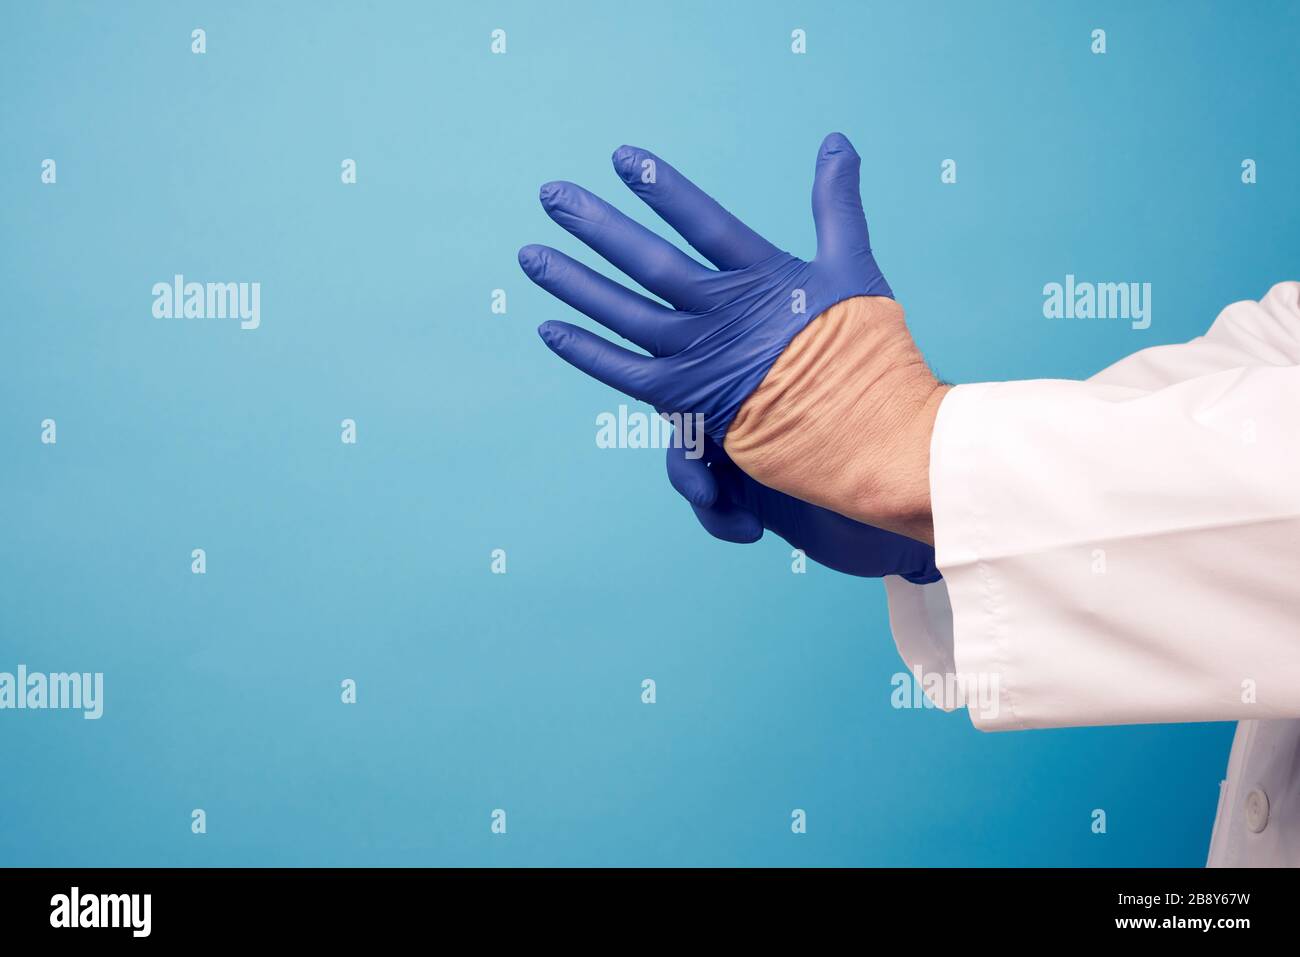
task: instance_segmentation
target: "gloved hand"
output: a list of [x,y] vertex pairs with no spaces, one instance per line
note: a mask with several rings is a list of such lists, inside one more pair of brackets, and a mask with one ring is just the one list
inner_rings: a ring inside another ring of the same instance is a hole
[[854,296],[893,296],[874,259],[858,191],[860,158],[844,135],[836,133],[825,138],[818,155],[812,198],[818,253],[810,263],[781,251],[739,221],[667,163],[645,150],[624,145],[613,154],[613,165],[623,181],[718,269],[711,270],[579,186],[566,182],[549,182],[540,189],[540,201],[551,218],[673,308],[667,307],[617,284],[552,248],[530,244],[519,251],[519,263],[529,277],[552,294],[650,353],[645,357],[568,323],[549,320],[538,331],[548,346],[568,362],[614,388],[665,411],[703,414],[704,431],[721,445],[735,415],[794,337],[814,318],[834,304]]
[[523,270],[544,289],[651,353],[647,357],[565,322],[543,322],[538,331],[552,351],[594,377],[669,414],[700,415],[704,431],[747,474],[765,486],[865,524],[931,543],[934,537],[928,475],[930,436],[947,387],[931,374],[875,261],[858,192],[859,157],[844,136],[832,133],[819,150],[812,197],[818,252],[810,263],[794,258],[757,235],[668,165],[644,150],[622,146],[612,158],[622,179],[719,269],[711,270],[576,185],[556,181],[541,187],[540,199],[549,216],[672,307],[642,296],[546,246],[525,246],[518,255]]
[[671,484],[690,503],[702,526],[717,539],[744,544],[759,540],[768,528],[813,560],[838,572],[863,577],[898,575],[918,585],[940,580],[932,546],[868,525],[769,488],[746,475],[713,440],[705,438],[703,457],[691,459],[683,447],[669,447],[667,454],[667,470]]

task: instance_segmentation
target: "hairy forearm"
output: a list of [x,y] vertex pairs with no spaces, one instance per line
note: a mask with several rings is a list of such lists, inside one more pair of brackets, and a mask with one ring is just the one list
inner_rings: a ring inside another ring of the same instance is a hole
[[741,408],[726,435],[725,448],[735,462],[758,482],[863,522],[930,543],[934,542],[929,483],[929,444],[938,408],[949,387],[936,381],[908,332],[902,308],[893,300],[880,297],[856,297],[839,303],[817,317],[792,342]]

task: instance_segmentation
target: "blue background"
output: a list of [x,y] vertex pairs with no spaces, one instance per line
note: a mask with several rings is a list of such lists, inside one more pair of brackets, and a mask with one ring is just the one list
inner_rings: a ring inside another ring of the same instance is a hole
[[[795,576],[779,539],[743,548],[711,540],[665,482],[660,451],[597,449],[594,416],[622,399],[549,355],[533,331],[541,320],[574,316],[523,278],[514,258],[520,244],[544,241],[596,263],[540,211],[535,190],[552,177],[580,181],[648,224],[663,228],[615,178],[608,155],[623,142],[655,149],[781,247],[812,254],[808,190],[821,136],[842,129],[863,153],[863,191],[878,257],[937,373],[953,381],[1090,374],[1136,349],[1201,334],[1221,307],[1294,276],[1299,200],[1295,4],[794,3],[542,4],[335,3],[6,3],[0,25],[0,303],[0,669],[104,671],[105,714],[0,711],[0,863],[11,865],[705,865],[1203,864],[1232,728],[1219,724],[979,734],[964,715],[890,708],[895,654],[881,584],[811,568]],[[1041,287],[1065,277],[1153,283],[1153,326],[1044,320]],[[263,325],[153,319],[151,286],[179,272],[196,281],[261,281]],[[490,551],[508,551],[508,575],[489,573]],[[358,704],[340,704],[341,679],[358,681]],[[1244,157],[1258,160],[1258,185],[1239,182]],[[507,30],[508,54],[489,53],[489,32]],[[359,183],[340,184],[342,159],[357,159]],[[789,52],[793,28],[808,30],[807,55]],[[358,444],[340,443],[342,418],[358,421]],[[640,703],[642,678],[658,681],[658,704]],[[39,442],[45,417],[58,420],[58,445]],[[1092,808],[1107,810],[1108,834],[1090,833]],[[190,53],[192,28],[207,29],[208,53]],[[1090,54],[1092,28],[1107,30],[1108,53]],[[190,574],[194,547],[207,549],[208,574]],[[489,814],[506,808],[509,833],[492,835]],[[191,809],[206,809],[208,834],[191,834]],[[44,158],[58,160],[57,185],[39,182]],[[794,807],[808,811],[808,834],[790,833]],[[958,160],[958,184],[939,183],[945,158]],[[508,291],[508,314],[489,312],[495,288]]]

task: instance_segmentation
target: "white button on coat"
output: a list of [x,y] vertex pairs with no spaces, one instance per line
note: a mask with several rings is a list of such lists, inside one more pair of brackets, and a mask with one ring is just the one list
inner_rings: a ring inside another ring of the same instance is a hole
[[1269,804],[1267,796],[1263,790],[1256,788],[1247,795],[1245,808],[1247,828],[1254,833],[1261,833],[1267,827],[1269,812]]

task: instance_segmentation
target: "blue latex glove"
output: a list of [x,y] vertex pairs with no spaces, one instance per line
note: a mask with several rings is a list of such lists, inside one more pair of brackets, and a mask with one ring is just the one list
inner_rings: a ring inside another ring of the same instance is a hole
[[549,247],[532,245],[520,249],[519,263],[529,277],[547,291],[648,352],[649,356],[628,350],[567,322],[548,321],[538,331],[552,351],[595,378],[662,411],[703,414],[704,430],[721,446],[734,416],[793,338],[816,316],[839,301],[859,295],[893,296],[874,259],[859,194],[859,156],[842,133],[825,138],[818,153],[812,196],[818,255],[809,263],[782,251],[755,233],[665,162],[643,149],[623,146],[612,155],[614,167],[625,183],[717,268],[710,269],[576,184],[552,181],[540,189],[540,201],[551,218],[672,308],[632,291]]
[[688,459],[685,448],[670,447],[667,454],[667,469],[671,485],[687,499],[703,527],[718,539],[740,543],[755,542],[768,528],[815,561],[841,573],[864,577],[881,577],[895,573],[918,585],[940,580],[932,546],[854,520],[764,486],[745,474],[712,439],[706,439],[702,458]]

